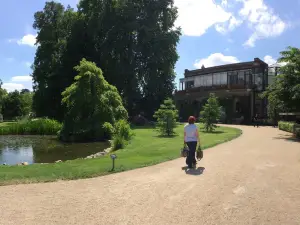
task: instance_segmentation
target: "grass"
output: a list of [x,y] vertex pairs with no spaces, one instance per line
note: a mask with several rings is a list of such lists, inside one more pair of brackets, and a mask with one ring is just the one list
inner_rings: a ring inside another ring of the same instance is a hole
[[[4,185],[25,183],[48,182],[58,180],[68,180],[93,177],[110,174],[112,163],[109,155],[101,158],[85,160],[84,159],[80,159],[54,164],[36,164],[28,166],[0,166],[0,185]],[[138,128],[133,130],[135,134],[131,142],[125,149],[117,151],[116,166],[114,172],[119,172],[152,165],[177,158],[179,158],[181,148],[183,144],[183,125],[181,125],[175,129],[178,135],[170,138],[166,137],[159,137],[156,131],[150,128]],[[203,150],[216,145],[233,139],[237,137],[241,134],[240,130],[234,128],[222,127],[218,127],[215,133],[203,133],[201,130],[201,143]]]
[[61,128],[61,124],[58,122],[54,120],[48,119],[44,119],[40,118],[42,119],[27,120],[23,120],[15,122],[8,122],[0,123],[0,135],[56,135],[57,133]]
[[0,128],[3,127],[4,127],[15,124],[15,122],[3,122],[1,123],[0,124]]

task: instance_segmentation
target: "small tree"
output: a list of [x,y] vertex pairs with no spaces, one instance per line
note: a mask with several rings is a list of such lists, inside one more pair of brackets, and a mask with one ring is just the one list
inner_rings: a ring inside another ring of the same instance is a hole
[[[83,59],[78,66],[74,67],[79,74],[75,78],[74,83],[65,90],[62,94],[63,97],[62,102],[66,107],[66,114],[62,129],[60,133],[60,138],[64,141],[93,141],[102,140],[108,137],[111,133],[110,128],[114,126],[117,121],[122,120],[127,120],[128,116],[127,112],[123,105],[121,97],[118,92],[117,88],[111,85],[105,80],[101,69],[97,67],[95,63]],[[112,126],[108,125],[109,122]]]
[[167,98],[164,102],[156,112],[155,111],[154,118],[158,119],[157,120],[157,128],[161,135],[165,135],[170,136],[174,134],[175,134],[174,129],[177,126],[176,121],[178,118],[178,111],[173,103],[172,99]]
[[215,123],[220,119],[221,113],[221,108],[219,105],[219,103],[217,97],[216,98],[215,94],[211,93],[209,98],[203,108],[203,111],[200,112],[201,117],[201,121],[202,123],[203,121],[206,132],[212,132],[216,127]]

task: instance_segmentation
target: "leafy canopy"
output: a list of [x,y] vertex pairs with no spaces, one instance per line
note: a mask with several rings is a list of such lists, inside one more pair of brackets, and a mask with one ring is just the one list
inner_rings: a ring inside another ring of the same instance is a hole
[[161,104],[160,108],[155,112],[154,117],[155,118],[157,119],[157,128],[161,135],[165,135],[170,136],[174,134],[174,128],[175,128],[177,124],[176,122],[178,118],[178,111],[173,103],[172,99],[169,99],[169,98],[165,100],[163,104]]
[[66,114],[61,133],[62,140],[85,141],[103,140],[106,135],[105,132],[105,128],[104,124],[108,122],[113,125],[119,120],[123,119],[127,120],[128,116],[127,112],[122,103],[122,100],[116,88],[108,83],[104,78],[101,69],[97,67],[95,63],[87,61],[86,59],[82,59],[79,65],[74,68],[79,73],[75,78],[74,83],[65,90],[62,94],[63,97],[62,102],[66,107]]
[[287,64],[279,69],[280,73],[275,79],[273,83],[269,85],[266,91],[262,95],[262,97],[267,97],[269,103],[268,108],[268,113],[270,118],[275,118],[279,112],[299,112],[300,110],[300,57],[300,49],[292,47],[288,47],[287,50],[281,52],[281,57],[279,58],[279,62]]
[[215,94],[211,93],[208,100],[207,101],[203,108],[203,111],[200,112],[201,118],[201,122],[205,123],[204,124],[204,127],[207,133],[208,132],[213,132],[216,127],[215,123],[220,119],[221,113],[221,108],[218,101],[217,96],[216,98]]

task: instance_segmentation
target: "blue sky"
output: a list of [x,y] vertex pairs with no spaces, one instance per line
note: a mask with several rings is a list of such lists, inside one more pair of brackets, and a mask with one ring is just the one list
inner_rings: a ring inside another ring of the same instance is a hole
[[[180,14],[175,24],[182,27],[183,35],[178,46],[178,51],[180,58],[176,65],[176,70],[177,76],[176,81],[183,76],[184,69],[195,69],[205,65],[206,67],[243,61],[249,61],[256,57],[258,57],[270,64],[275,63],[280,51],[284,50],[289,45],[299,47],[300,27],[300,0],[290,0],[286,1],[274,0],[175,0],[175,4],[178,8]],[[42,10],[45,0],[28,0],[24,1],[16,0],[9,1],[4,1],[0,10],[0,26],[1,30],[0,37],[0,79],[4,82],[3,87],[9,91],[17,89],[27,88],[32,89],[31,71],[30,66],[33,61],[36,49],[34,45],[36,32],[32,27],[34,11]],[[75,7],[78,0],[60,0],[64,5],[70,4]]]

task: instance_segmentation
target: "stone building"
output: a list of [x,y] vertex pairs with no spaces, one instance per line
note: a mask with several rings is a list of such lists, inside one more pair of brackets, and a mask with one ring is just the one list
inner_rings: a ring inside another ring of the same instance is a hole
[[184,78],[180,79],[179,89],[175,93],[175,101],[179,111],[179,115],[182,121],[185,121],[189,115],[193,115],[199,118],[199,113],[203,105],[206,101],[210,93],[214,93],[218,98],[223,110],[222,122],[227,123],[238,123],[247,124],[251,122],[252,118],[255,114],[259,114],[260,117],[266,117],[267,112],[266,105],[267,104],[266,99],[260,99],[259,94],[265,90],[270,79],[268,75],[268,65],[257,57],[252,61],[218,66],[206,68],[203,65],[201,69],[193,70],[185,70]]

